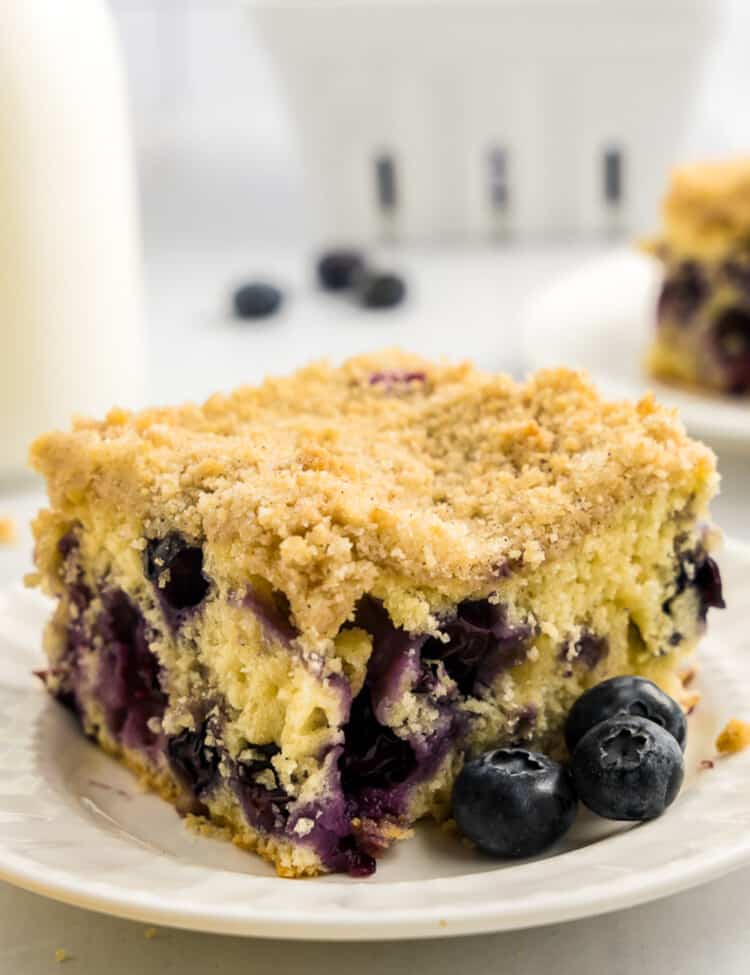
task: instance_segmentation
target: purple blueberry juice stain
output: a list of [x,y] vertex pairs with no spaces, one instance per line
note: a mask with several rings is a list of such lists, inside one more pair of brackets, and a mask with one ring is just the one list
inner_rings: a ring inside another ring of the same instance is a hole
[[413,371],[399,370],[383,370],[371,374],[369,378],[369,385],[382,387],[386,392],[396,392],[408,388],[410,384],[426,382],[427,376],[425,372],[417,370]]
[[[575,664],[580,664],[589,670],[593,670],[609,653],[609,643],[608,638],[586,631],[579,638],[573,646],[573,654],[571,658],[569,644],[565,644],[560,651],[560,659]],[[572,670],[569,675],[566,671],[565,676],[572,676]]]
[[373,789],[386,792],[393,786],[401,783],[413,773],[417,766],[417,758],[412,747],[408,741],[396,735],[392,729],[380,723],[375,715],[370,687],[366,685],[352,703],[349,719],[345,728],[345,745],[339,761],[342,788],[345,795],[356,795],[366,789]]
[[500,604],[493,604],[486,600],[462,602],[457,609],[456,616],[442,625],[442,631],[449,636],[447,644],[432,636],[422,649],[422,658],[442,660],[448,675],[455,681],[462,695],[480,695],[483,688],[490,687],[496,676],[525,661],[533,636],[533,628],[527,624],[513,625],[508,623],[506,609]]
[[[248,760],[235,762],[230,780],[247,819],[252,826],[267,833],[281,833],[285,831],[289,815],[288,807],[292,799],[280,785],[271,760],[279,751],[279,747],[273,744],[252,746],[256,757]],[[274,784],[271,788],[267,784],[267,779],[272,779]]]
[[750,263],[736,257],[725,260],[721,266],[721,272],[729,284],[738,289],[742,294],[745,299],[750,299]]
[[[343,796],[345,807],[338,806],[337,828],[345,831],[330,851],[332,831],[327,831],[327,862],[336,864],[343,855],[353,870],[370,870],[369,861],[350,863],[354,848],[371,858],[387,844],[377,823],[399,821],[405,814],[415,786],[435,773],[453,744],[465,734],[470,719],[459,707],[462,695],[454,674],[472,671],[472,686],[478,675],[496,674],[499,667],[509,666],[522,655],[516,643],[523,642],[524,658],[531,628],[509,628],[502,611],[484,604],[464,604],[456,618],[461,645],[455,648],[457,631],[447,629],[455,620],[443,626],[449,634],[448,645],[422,634],[411,634],[395,626],[381,604],[369,597],[359,605],[353,625],[368,630],[374,641],[364,686],[353,702],[344,729],[344,744],[337,756],[339,780],[332,793]],[[400,735],[385,722],[388,704],[407,691],[424,697],[434,716],[433,726],[422,734]],[[362,824],[355,834],[350,825],[355,818]],[[316,823],[318,850],[322,849],[319,831]],[[482,658],[482,651],[490,656],[489,665]],[[443,658],[435,659],[437,647]]]
[[62,536],[58,542],[57,547],[59,553],[64,563],[68,561],[75,552],[76,554],[79,547],[79,542],[76,528],[72,528]]
[[677,554],[678,567],[675,583],[675,592],[663,603],[662,610],[670,615],[673,601],[689,588],[694,590],[698,600],[698,618],[701,623],[705,623],[709,608],[725,608],[725,604],[720,570],[717,563],[705,550],[703,546],[699,545],[692,550],[682,551]]
[[[110,734],[129,748],[138,748],[153,761],[166,761],[192,803],[191,811],[207,814],[205,803],[220,783],[232,789],[249,824],[261,832],[311,846],[329,869],[364,877],[374,872],[375,858],[388,844],[387,825],[402,822],[416,785],[434,774],[451,748],[465,735],[470,717],[460,708],[464,697],[488,684],[498,673],[524,660],[533,634],[530,627],[509,626],[504,609],[482,601],[462,603],[455,616],[442,624],[448,643],[397,628],[379,602],[368,598],[361,602],[352,625],[364,628],[372,637],[373,646],[364,687],[353,701],[349,684],[340,678],[343,705],[349,712],[338,742],[320,757],[329,780],[322,799],[303,806],[282,788],[272,762],[279,749],[275,744],[248,745],[249,754],[240,759],[229,755],[221,743],[225,702],[215,700],[210,720],[196,716],[195,726],[168,739],[152,729],[163,714],[168,700],[161,686],[159,662],[148,645],[153,636],[143,616],[123,591],[103,588],[101,612],[94,621],[82,622],[92,596],[87,590],[71,591],[71,599],[80,610],[68,627],[72,658],[90,648],[95,635],[101,645],[99,675],[89,692],[103,705]],[[185,561],[182,541],[157,557],[152,549],[151,566],[156,569],[175,555],[185,570],[176,589],[167,589],[173,615],[194,611],[211,586],[202,574],[202,560],[193,554]],[[399,733],[386,722],[390,706],[406,692],[423,698],[433,722],[420,733]],[[279,601],[269,604],[252,591],[242,599],[273,638],[289,646],[298,635]],[[533,726],[536,716],[530,707],[518,716],[517,727]],[[185,617],[165,614],[171,625]],[[68,676],[76,671],[68,660]]]
[[149,645],[147,624],[139,610],[122,590],[111,590],[102,594],[102,610],[94,625],[102,643],[98,676],[95,687],[96,698],[104,708],[107,727],[111,735],[125,747],[142,751],[152,757],[163,749],[163,736],[151,729],[152,719],[160,721],[166,708],[167,698],[160,685],[160,665]]
[[201,547],[189,544],[180,534],[173,532],[160,539],[149,539],[144,552],[144,573],[153,585],[165,618],[171,629],[176,632],[196,610],[208,594],[210,583],[203,571],[203,552]]
[[242,604],[253,612],[258,619],[268,639],[280,643],[288,649],[299,634],[290,619],[289,607],[285,603],[285,597],[279,593],[275,594],[273,601],[261,598],[252,587],[248,585],[242,597]]
[[375,870],[374,853],[378,852],[379,836],[369,841],[367,836],[362,836],[361,827],[356,836],[353,830],[352,821],[356,813],[353,802],[346,798],[340,786],[338,762],[342,750],[339,745],[330,751],[328,796],[325,802],[317,801],[296,810],[286,829],[300,841],[299,825],[312,823],[312,827],[305,832],[301,841],[310,844],[324,864],[333,872],[343,872],[355,877],[370,876]]
[[420,652],[427,640],[427,635],[415,635],[395,626],[380,601],[367,597],[361,601],[355,615],[354,626],[365,630],[372,638],[372,651],[368,666],[367,681],[374,713],[379,721],[384,721],[389,706],[412,688],[419,677],[421,669]]
[[750,310],[740,307],[732,307],[725,310],[717,319],[713,327],[711,339],[716,356],[726,375],[726,387],[730,393],[741,394],[750,389]]
[[90,648],[90,640],[85,623],[85,614],[92,600],[92,593],[83,580],[83,574],[78,560],[79,544],[77,529],[73,528],[60,538],[57,548],[62,560],[61,575],[66,581],[66,591],[70,609],[63,653],[58,666],[38,674],[49,688],[48,677],[54,678],[54,697],[83,724],[83,700],[85,680],[82,665],[85,655]]
[[166,740],[166,753],[170,768],[176,779],[194,800],[196,805],[194,811],[198,811],[204,798],[212,792],[220,779],[219,766],[221,755],[219,748],[214,744],[215,722],[204,719],[193,729],[187,728]]

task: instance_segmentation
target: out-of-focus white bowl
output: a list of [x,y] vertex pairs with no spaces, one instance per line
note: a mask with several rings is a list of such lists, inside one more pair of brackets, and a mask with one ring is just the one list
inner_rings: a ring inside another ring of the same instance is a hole
[[258,28],[269,46],[298,128],[319,235],[325,238],[367,239],[386,233],[398,238],[478,238],[499,234],[630,232],[651,227],[668,168],[677,159],[686,121],[721,14],[722,0],[285,0],[248,0]]

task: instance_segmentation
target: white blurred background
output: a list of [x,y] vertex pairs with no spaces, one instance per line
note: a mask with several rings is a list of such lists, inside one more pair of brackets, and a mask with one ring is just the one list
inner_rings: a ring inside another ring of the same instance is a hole
[[[140,173],[145,238],[148,248],[245,244],[297,244],[314,234],[305,210],[299,149],[270,60],[243,0],[113,0],[127,65]],[[750,4],[745,0],[724,0],[725,14],[719,37],[713,47],[700,93],[692,108],[684,146],[674,148],[676,155],[687,158],[736,152],[750,149],[750,60],[747,55],[750,38]],[[646,91],[634,97],[649,98]]]

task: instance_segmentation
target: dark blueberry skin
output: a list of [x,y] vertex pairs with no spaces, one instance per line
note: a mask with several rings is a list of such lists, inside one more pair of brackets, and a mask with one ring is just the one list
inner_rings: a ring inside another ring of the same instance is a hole
[[[171,533],[162,539],[151,539],[147,544],[144,557],[144,567],[147,578],[156,586],[161,597],[171,609],[180,610],[197,606],[207,594],[209,583],[203,573],[203,554],[200,546],[192,546],[178,533]],[[169,577],[164,586],[159,585],[160,577],[168,571]]]
[[[237,762],[232,778],[235,790],[247,818],[252,825],[267,832],[283,829],[288,817],[287,806],[292,800],[279,785],[271,760],[280,749],[274,744],[253,747],[259,757],[246,762]],[[258,777],[271,771],[276,785],[269,789],[266,785],[258,781]]]
[[185,729],[167,741],[167,754],[172,771],[190,792],[199,800],[212,789],[219,779],[219,770],[220,754],[216,747],[207,743],[208,722],[204,721],[196,730]]
[[370,309],[385,309],[394,307],[402,302],[406,294],[406,285],[402,278],[394,274],[388,273],[365,273],[358,278],[357,287],[358,301],[364,307]]
[[604,818],[625,821],[645,821],[659,817],[676,798],[684,779],[684,761],[681,749],[674,737],[661,726],[645,718],[620,715],[599,723],[589,730],[579,742],[573,754],[571,770],[576,791],[580,799],[591,811]]
[[659,321],[669,317],[683,324],[688,324],[708,296],[709,286],[701,269],[695,262],[685,261],[673,270],[665,281],[658,301],[657,316]]
[[675,592],[663,605],[663,611],[670,614],[672,601],[679,596],[688,588],[693,588],[698,598],[698,615],[701,622],[705,622],[708,610],[712,608],[725,608],[725,604],[720,570],[715,560],[708,555],[701,546],[695,550],[682,552],[678,558],[678,570],[675,586]]
[[379,723],[373,713],[370,688],[366,686],[352,703],[350,716],[345,729],[345,747],[339,760],[342,787],[346,795],[356,795],[366,788],[387,789],[402,782],[415,771],[417,763],[413,750],[407,741],[400,738],[389,728]]
[[281,290],[272,285],[259,282],[253,282],[241,286],[233,294],[233,307],[236,316],[243,319],[249,319],[266,318],[276,313],[282,305],[283,297]]
[[102,593],[102,610],[96,621],[96,635],[102,642],[100,666],[96,684],[96,692],[105,714],[110,733],[128,747],[146,750],[160,746],[159,738],[149,728],[151,718],[161,718],[166,706],[167,698],[161,687],[159,662],[150,647],[148,626],[137,607],[121,589]]
[[449,676],[456,682],[461,693],[467,695],[478,692],[480,686],[488,686],[498,674],[520,664],[526,658],[532,635],[531,628],[525,625],[513,626],[507,623],[504,606],[491,604],[487,600],[463,601],[457,608],[455,618],[446,622],[441,629],[450,638],[445,643],[436,638],[429,638],[422,651],[423,659],[441,659]]
[[713,332],[713,339],[717,354],[728,375],[728,391],[739,395],[750,388],[750,311],[739,307],[734,307],[726,310],[716,321]]
[[567,770],[547,756],[518,748],[497,749],[467,762],[456,780],[453,791],[453,814],[460,831],[483,851],[496,857],[519,858],[532,856],[545,850],[568,831],[576,815],[577,801],[571,778]]
[[678,704],[651,681],[635,676],[619,676],[607,680],[589,689],[575,702],[568,716],[565,727],[565,740],[571,754],[578,743],[589,730],[599,723],[617,716],[633,716],[649,719],[662,727],[672,735],[682,750],[686,747],[687,723],[684,713]]
[[362,253],[353,249],[341,249],[327,252],[320,257],[317,266],[317,273],[319,282],[324,289],[334,291],[344,290],[353,287],[356,279],[365,269],[365,260]]

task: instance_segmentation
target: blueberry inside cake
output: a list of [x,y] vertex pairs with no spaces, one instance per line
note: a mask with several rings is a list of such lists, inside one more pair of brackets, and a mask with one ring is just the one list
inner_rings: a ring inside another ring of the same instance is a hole
[[723,604],[706,507],[718,484],[713,456],[649,397],[636,404],[603,402],[585,378],[566,370],[542,371],[522,384],[463,365],[445,365],[391,351],[333,366],[317,363],[292,375],[193,405],[132,414],[113,409],[104,421],[77,420],[71,432],[50,433],[33,444],[32,461],[48,482],[50,505],[35,520],[37,574],[29,579],[58,601],[45,636],[47,688],[76,718],[85,733],[203,828],[215,828],[272,862],[281,876],[373,872],[376,859],[419,818],[448,816],[451,789],[466,757],[495,746],[516,745],[553,751],[564,748],[562,730],[571,706],[584,690],[615,674],[641,674],[679,698],[681,669],[704,630],[708,609]]
[[750,159],[688,166],[675,170],[665,202],[663,235],[645,246],[664,263],[664,279],[657,305],[655,336],[648,357],[649,370],[657,377],[735,395],[750,394]]

